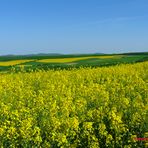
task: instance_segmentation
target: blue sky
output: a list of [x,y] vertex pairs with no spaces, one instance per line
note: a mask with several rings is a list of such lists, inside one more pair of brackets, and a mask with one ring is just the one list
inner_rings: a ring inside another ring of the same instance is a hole
[[121,52],[144,51],[148,51],[148,0],[0,0],[0,55],[11,54],[21,54],[44,53],[92,53],[96,52],[111,53]]

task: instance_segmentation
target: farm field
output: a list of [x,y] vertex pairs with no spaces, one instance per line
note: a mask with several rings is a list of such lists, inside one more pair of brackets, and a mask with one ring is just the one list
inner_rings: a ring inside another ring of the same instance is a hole
[[18,68],[23,66],[25,70],[35,70],[42,69],[46,70],[51,69],[67,69],[71,68],[88,67],[98,67],[115,65],[125,63],[133,63],[145,61],[148,61],[148,53],[146,52],[147,53],[131,54],[123,54],[117,55],[119,54],[113,55],[90,55],[92,54],[84,55],[60,55],[54,56],[46,55],[42,56],[38,55],[24,56],[4,56],[0,57],[0,71],[7,71],[9,72],[12,67],[16,67],[14,68],[18,70],[20,69]]
[[[114,66],[106,67],[89,68],[89,67],[58,70],[41,70],[29,72],[9,73],[0,73],[0,88],[0,147],[27,147],[76,148],[86,148],[84,147],[97,148],[143,148],[148,145],[147,141],[137,141],[133,138],[139,138],[148,137],[148,75],[148,61],[131,64],[122,64]],[[132,63],[135,57],[132,57]]]
[[51,59],[46,59],[36,61],[39,62],[43,63],[41,62],[46,63],[68,63],[66,62],[70,63],[68,62],[73,62],[81,60],[94,59],[92,58],[105,59],[119,58],[122,56],[90,56],[88,57],[81,57],[69,58],[65,58]]
[[0,3],[0,148],[148,148],[148,18],[148,0],[55,0],[1,0]]
[[0,66],[13,66],[21,64],[32,61],[33,60],[13,60],[11,61],[0,61]]

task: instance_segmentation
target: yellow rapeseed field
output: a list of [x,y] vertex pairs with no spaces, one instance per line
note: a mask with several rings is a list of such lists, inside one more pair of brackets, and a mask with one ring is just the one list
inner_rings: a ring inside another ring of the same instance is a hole
[[64,63],[75,62],[81,60],[92,59],[93,58],[104,59],[115,58],[119,58],[122,56],[117,55],[119,56],[96,56],[82,57],[67,58],[61,58],[49,59],[45,59],[39,60],[36,62],[50,63]]
[[146,141],[137,142],[134,138],[145,138],[148,134],[148,62],[141,63],[121,65],[101,68],[84,68],[68,70],[53,70],[33,72],[28,73],[24,72],[18,73],[12,73],[0,74],[0,147],[5,148],[11,147],[40,148],[79,148],[135,148],[142,148],[146,147]]
[[20,64],[24,63],[29,62],[34,60],[13,60],[11,61],[0,61],[0,66],[13,66],[19,64]]

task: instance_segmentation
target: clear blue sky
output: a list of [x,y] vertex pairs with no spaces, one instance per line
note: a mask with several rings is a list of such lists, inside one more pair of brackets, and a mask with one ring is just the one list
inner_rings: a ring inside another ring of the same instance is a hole
[[100,52],[109,53],[135,51],[148,51],[148,0],[0,0],[0,55],[9,54],[19,54],[42,53],[81,53]]

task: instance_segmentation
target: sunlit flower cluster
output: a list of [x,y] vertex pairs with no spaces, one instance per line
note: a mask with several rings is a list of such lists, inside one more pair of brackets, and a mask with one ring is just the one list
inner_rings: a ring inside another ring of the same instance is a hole
[[148,86],[147,84],[148,80],[148,62],[142,62],[144,63],[130,64],[100,68],[84,68],[68,70],[51,70],[45,71],[41,70],[34,72],[26,73],[28,72],[0,74],[0,147],[47,147],[52,148],[56,147],[67,148],[88,147],[92,148],[105,147],[124,147],[146,147],[146,141],[139,142],[132,139],[135,137],[140,137],[142,138],[146,136],[148,132]]

